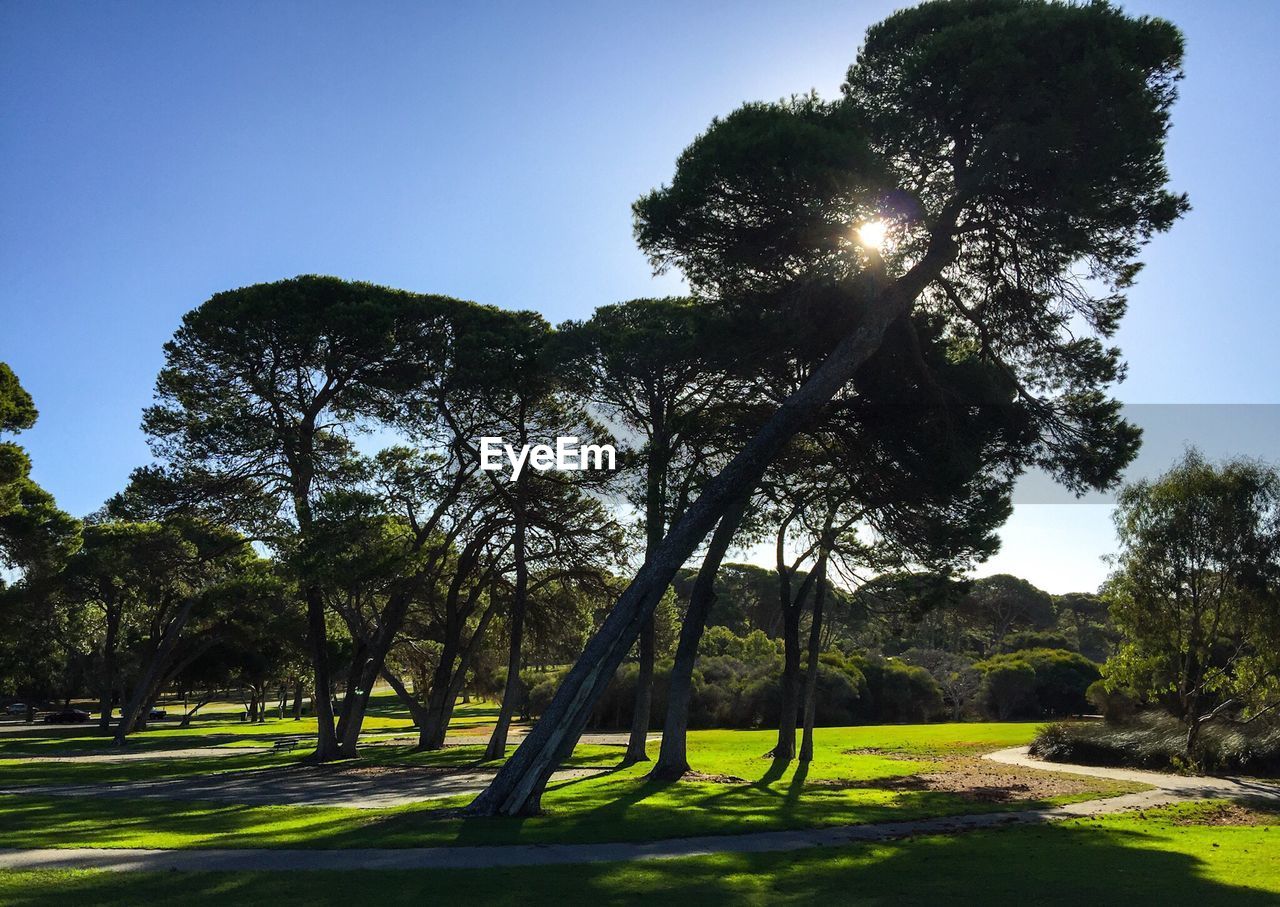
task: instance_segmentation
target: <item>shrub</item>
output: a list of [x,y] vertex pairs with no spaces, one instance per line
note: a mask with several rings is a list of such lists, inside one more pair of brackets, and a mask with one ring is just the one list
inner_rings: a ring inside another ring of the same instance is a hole
[[[711,628],[704,639],[703,653],[691,678],[690,728],[747,728],[776,726],[779,718],[782,661],[779,642],[758,631],[739,638],[724,628]],[[925,720],[940,708],[941,701],[931,677],[920,669],[878,660],[876,668],[881,700],[887,704],[883,710],[870,700],[867,680],[855,660],[832,651],[821,656],[817,680],[816,724],[820,726],[846,725],[868,720],[913,721]],[[622,730],[630,727],[638,670],[634,664],[623,664],[592,712],[591,727]],[[537,716],[545,711],[566,670],[526,676],[529,710]],[[654,729],[660,728],[665,717],[671,662],[667,659],[656,664],[651,715]]]
[[1072,651],[1077,651],[1077,646],[1073,645],[1064,633],[1052,630],[1025,630],[1009,634],[1000,641],[1000,651],[1007,653],[1030,649],[1058,649]]
[[1036,675],[1034,669],[1026,661],[1010,659],[992,665],[985,670],[979,693],[979,700],[984,713],[997,720],[1006,721],[1014,718],[1035,716],[1039,710],[1035,694]]
[[[846,660],[866,678],[868,696],[859,709],[858,719],[862,723],[918,723],[932,720],[943,713],[944,707],[941,689],[926,669],[893,659],[854,655]],[[828,657],[842,658],[832,652]]]
[[1086,692],[1086,698],[1090,704],[1094,706],[1108,723],[1120,723],[1131,719],[1136,713],[1137,703],[1133,697],[1121,690],[1109,690],[1104,680],[1097,680],[1090,684]]
[[[1089,722],[1059,722],[1042,728],[1031,746],[1031,754],[1052,761],[1111,766],[1123,766],[1163,770],[1183,768],[1186,728],[1176,718],[1154,711],[1138,712],[1123,723]],[[1204,725],[1200,735],[1198,754],[1199,767],[1204,771],[1233,772],[1272,776],[1280,775],[1280,721],[1245,723],[1219,719]]]
[[975,665],[984,675],[979,698],[985,713],[1000,720],[1045,716],[1058,717],[1083,714],[1087,709],[1086,691],[1101,676],[1097,665],[1078,653],[1057,649],[1027,649],[995,656]]

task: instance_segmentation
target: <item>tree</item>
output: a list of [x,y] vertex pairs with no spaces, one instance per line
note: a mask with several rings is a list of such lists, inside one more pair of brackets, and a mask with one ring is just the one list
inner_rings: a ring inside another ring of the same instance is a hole
[[119,661],[126,618],[145,627],[148,622],[140,620],[139,611],[153,607],[166,611],[181,594],[181,571],[196,555],[194,548],[178,529],[158,522],[91,521],[84,529],[84,543],[60,576],[61,593],[69,602],[93,612],[92,623],[97,629],[96,655],[101,729],[109,726],[114,705],[124,690]]
[[939,649],[910,649],[902,654],[903,660],[927,670],[938,684],[942,692],[944,702],[951,710],[952,721],[959,721],[978,693],[983,674],[974,667],[974,661],[962,655]]
[[397,396],[419,385],[438,359],[441,313],[453,300],[419,296],[362,283],[351,283],[327,277],[307,276],[220,293],[185,316],[181,327],[165,348],[165,365],[157,379],[156,404],[145,413],[144,424],[158,458],[182,477],[182,483],[222,502],[230,520],[293,551],[307,612],[307,631],[315,678],[318,762],[335,758],[339,751],[331,702],[324,590],[310,572],[317,495],[343,483],[352,455],[350,435],[382,422]]
[[[1163,148],[1183,48],[1178,30],[1160,19],[1131,19],[1104,3],[1079,7],[1020,0],[995,0],[981,4],[930,3],[897,14],[871,30],[837,104],[754,105],[714,125],[681,156],[674,182],[637,202],[637,239],[658,268],[679,266],[696,290],[728,303],[750,301],[754,292],[798,294],[815,280],[848,296],[848,320],[824,327],[831,335],[827,357],[706,487],[647,560],[569,674],[542,719],[471,807],[476,814],[525,814],[537,808],[548,777],[573,748],[592,707],[676,572],[743,492],[757,484],[769,464],[876,351],[890,326],[919,306],[935,311],[1010,377],[1038,415],[1036,458],[1074,490],[1108,484],[1132,455],[1138,439],[1103,388],[1120,376],[1119,352],[1101,344],[1118,325],[1141,245],[1155,232],[1167,229],[1186,207],[1185,198],[1167,192]],[[885,254],[852,246],[849,228],[878,216],[891,219],[893,245]]]
[[977,631],[977,637],[982,643],[982,655],[988,655],[998,650],[1007,636],[1020,630],[1044,630],[1054,626],[1055,616],[1052,597],[1027,581],[1007,574],[998,574],[976,580],[969,593],[959,606],[961,611]]
[[[54,576],[81,543],[80,523],[58,508],[52,496],[29,478],[30,458],[19,444],[0,440],[0,571],[13,571],[8,580],[0,574],[0,614],[8,630],[0,639],[0,687],[20,691],[32,702],[68,680],[68,671],[84,629],[56,594]],[[34,403],[8,365],[0,361],[0,437],[32,427],[38,417]]]
[[1166,699],[1186,728],[1185,755],[1193,763],[1197,757],[1196,746],[1202,726],[1233,709],[1256,715],[1280,706],[1280,692],[1275,681],[1276,654],[1275,615],[1280,594],[1280,469],[1242,459],[1213,465],[1192,449],[1163,476],[1127,485],[1119,496],[1115,518],[1121,549],[1103,593],[1123,642],[1104,668],[1109,689],[1128,687],[1148,696]]
[[[22,446],[10,441],[0,441],[0,565],[27,574],[35,572],[47,575],[55,572],[79,544],[79,523],[57,508],[53,498],[29,478],[30,460]],[[30,428],[35,424],[38,414],[33,401],[8,365],[0,361],[0,436]]]
[[[38,414],[31,397],[21,385],[13,371],[7,364],[0,362],[0,433],[15,433],[34,426]],[[30,468],[30,462],[24,450],[18,445],[9,441],[0,442],[0,517],[18,508],[18,482],[26,478]]]
[[1071,639],[1080,652],[1096,662],[1104,662],[1111,653],[1115,643],[1114,634],[1110,626],[1106,603],[1096,593],[1068,593],[1054,597],[1054,606],[1058,616],[1058,627]]
[[[561,342],[570,368],[586,375],[592,401],[612,420],[639,436],[631,453],[639,462],[638,481],[631,485],[629,496],[641,515],[645,537],[644,558],[661,543],[669,525],[683,513],[717,449],[713,442],[718,411],[725,408],[725,391],[730,382],[725,370],[718,365],[711,336],[715,323],[714,310],[690,298],[639,299],[599,308],[584,322],[563,324]],[[650,722],[656,629],[651,616],[643,622],[639,636],[639,673],[631,731],[624,762],[648,761],[646,746]]]

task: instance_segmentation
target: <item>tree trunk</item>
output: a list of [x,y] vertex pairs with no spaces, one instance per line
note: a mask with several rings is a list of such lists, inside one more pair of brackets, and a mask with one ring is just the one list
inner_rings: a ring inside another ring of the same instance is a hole
[[647,754],[647,739],[651,717],[653,681],[656,641],[656,630],[654,616],[651,612],[641,626],[639,633],[638,667],[631,725],[628,745],[622,765],[629,765],[650,760]]
[[103,674],[100,701],[100,713],[99,726],[104,730],[109,727],[114,700],[115,676],[115,658],[116,642],[120,617],[120,608],[108,603],[106,610],[106,625],[102,650],[103,656]]
[[541,794],[554,769],[571,753],[595,705],[635,639],[644,620],[652,613],[674,576],[741,493],[749,493],[787,442],[810,422],[879,347],[889,324],[910,312],[915,298],[955,258],[956,246],[950,235],[961,208],[955,203],[942,213],[927,253],[907,274],[870,296],[860,326],[842,340],[803,386],[787,399],[721,473],[709,482],[697,500],[689,507],[633,579],[560,686],[546,712],[468,810],[473,815],[528,815],[539,811]]
[[303,682],[299,679],[295,679],[293,697],[293,704],[292,708],[293,716],[293,720],[297,721],[301,719],[303,706]]
[[[427,700],[421,719],[414,715],[419,727],[419,750],[436,750],[442,748],[456,700],[465,682],[465,677],[474,656],[496,612],[495,602],[491,593],[489,603],[479,620],[475,629],[465,645],[459,645],[456,639],[451,642],[451,648],[442,655],[427,691]],[[470,598],[474,599],[477,586]]]
[[[639,636],[637,675],[628,745],[622,764],[627,765],[648,761],[647,742],[651,721],[654,664],[656,653],[656,628],[654,618],[651,613],[641,626]],[[665,500],[666,475],[670,462],[669,442],[663,426],[656,425],[650,442],[646,473],[646,561],[661,543],[666,529]]]
[[113,739],[113,745],[120,747],[125,745],[128,734],[132,733],[140,724],[145,727],[145,714],[156,696],[176,646],[197,600],[193,597],[185,600],[172,620],[163,632],[154,653],[128,702],[122,710],[122,716]]
[[721,520],[715,530],[691,592],[689,606],[682,625],[669,683],[668,703],[658,759],[649,777],[656,780],[671,781],[679,780],[690,768],[687,758],[688,715],[691,696],[691,677],[696,661],[698,648],[715,600],[715,582],[719,568],[745,513],[751,495],[745,495]]
[[418,749],[424,749],[422,734],[429,717],[426,709],[421,702],[410,693],[399,677],[384,667],[382,675],[388,682],[419,728],[420,735]]
[[526,556],[525,522],[521,513],[515,527],[513,548],[515,576],[511,613],[507,672],[505,685],[498,718],[484,755],[484,761],[505,758],[509,726],[513,711],[521,693],[520,671],[523,629],[527,607],[528,589],[528,570]]
[[184,728],[190,727],[191,721],[201,708],[205,706],[211,699],[206,697],[202,697],[193,708],[184,711],[184,715],[180,722],[179,727]]
[[803,714],[804,715],[801,746],[798,758],[800,762],[811,762],[813,757],[813,733],[816,714],[816,691],[821,643],[821,632],[826,589],[827,552],[824,547],[820,552],[815,570],[817,574],[811,627],[808,645],[808,661],[805,680]]
[[777,762],[788,762],[795,757],[795,737],[800,699],[800,653],[799,630],[800,618],[803,608],[803,591],[799,600],[784,613],[783,624],[784,659],[780,693],[780,710],[777,742],[772,752],[773,759]]
[[313,698],[313,709],[317,722],[317,739],[315,752],[310,758],[311,762],[321,763],[331,761],[339,756],[335,730],[334,713],[331,695],[331,678],[327,647],[327,629],[325,623],[325,609],[321,588],[314,584],[308,586],[305,594],[307,613],[307,635],[313,663],[316,694]]
[[412,598],[405,590],[394,594],[383,613],[379,628],[365,648],[358,666],[353,666],[353,673],[343,705],[337,731],[339,757],[355,759],[358,755],[358,740],[372,690],[382,669],[393,641],[403,625]]

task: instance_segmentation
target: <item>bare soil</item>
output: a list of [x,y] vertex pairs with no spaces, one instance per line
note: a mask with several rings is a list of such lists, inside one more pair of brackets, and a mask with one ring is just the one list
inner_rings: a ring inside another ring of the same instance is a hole
[[1272,826],[1280,825],[1280,813],[1260,810],[1233,803],[1206,804],[1200,809],[1177,815],[1173,824],[1184,826]]
[[1093,792],[1108,792],[1127,789],[1129,785],[1093,778],[1026,769],[994,763],[974,757],[944,757],[943,769],[873,782],[869,785],[893,790],[914,791],[935,791],[955,794],[977,802],[1041,801],[1056,797],[1076,795]]

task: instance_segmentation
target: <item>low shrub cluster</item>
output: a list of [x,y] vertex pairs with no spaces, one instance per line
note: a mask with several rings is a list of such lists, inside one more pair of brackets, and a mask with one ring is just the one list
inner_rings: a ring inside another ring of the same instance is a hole
[[[1185,768],[1186,727],[1176,718],[1150,709],[1119,722],[1057,722],[1042,729],[1031,746],[1031,754],[1051,761],[1164,770]],[[1280,775],[1280,721],[1257,721],[1249,723],[1220,719],[1204,725],[1200,733],[1196,756],[1197,768],[1203,771],[1234,772],[1271,776]]]

